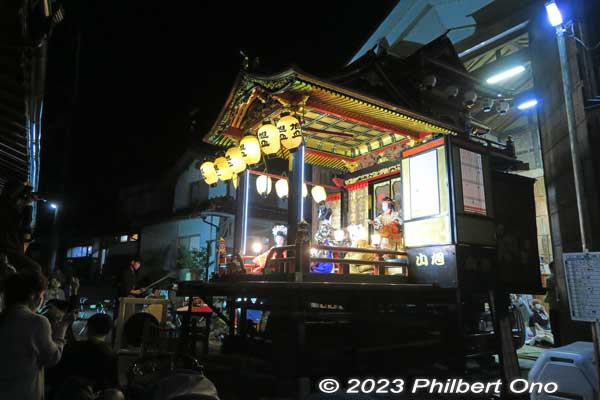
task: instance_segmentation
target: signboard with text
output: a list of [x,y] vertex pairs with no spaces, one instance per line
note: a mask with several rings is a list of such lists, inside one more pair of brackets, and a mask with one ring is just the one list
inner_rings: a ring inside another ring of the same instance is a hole
[[600,322],[600,252],[582,252],[578,253],[564,253],[563,258],[570,310],[572,319],[577,321]]
[[415,283],[426,283],[431,284],[436,283],[443,287],[455,287],[457,282],[456,277],[456,261],[455,246],[450,245],[446,246],[437,246],[410,248],[407,251],[409,259],[411,280]]

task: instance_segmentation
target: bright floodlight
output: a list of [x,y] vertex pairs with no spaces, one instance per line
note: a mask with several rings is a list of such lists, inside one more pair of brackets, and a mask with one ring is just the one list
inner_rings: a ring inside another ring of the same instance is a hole
[[520,65],[504,71],[489,78],[485,81],[489,84],[494,84],[512,77],[517,75],[525,71],[525,67],[521,65]]
[[537,105],[538,104],[538,100],[536,99],[531,99],[526,101],[525,101],[517,106],[518,109],[521,110],[525,110],[533,107]]
[[51,208],[56,210],[58,208],[57,204],[53,203],[51,203],[50,205],[50,209]]
[[262,248],[262,244],[260,242],[256,242],[252,244],[252,248],[253,252],[257,254],[261,252]]
[[552,1],[548,1],[545,5],[547,14],[549,21],[553,27],[556,27],[563,24],[563,18],[561,13],[555,1],[553,0]]

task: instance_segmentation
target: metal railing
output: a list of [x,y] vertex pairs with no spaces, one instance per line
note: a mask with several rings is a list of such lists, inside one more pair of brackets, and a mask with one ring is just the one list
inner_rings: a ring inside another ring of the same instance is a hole
[[[320,262],[328,262],[333,264],[337,269],[337,274],[349,274],[350,265],[370,265],[374,266],[373,275],[385,275],[386,268],[396,268],[400,267],[404,269],[402,275],[408,276],[408,261],[407,252],[382,249],[358,248],[353,247],[316,245],[311,247],[314,249],[327,251],[339,254],[341,257],[320,257],[308,256],[306,265],[298,265],[296,254],[290,256],[289,252],[296,252],[297,245],[289,245],[280,247],[272,248],[268,254],[263,273],[266,274],[274,272],[290,273],[297,272],[310,272],[310,266]],[[348,253],[375,254],[377,260],[347,259],[342,257]],[[391,260],[385,260],[384,256],[406,257],[406,260],[398,261],[397,259]],[[282,255],[285,250],[289,251],[286,257],[272,258],[275,253]]]

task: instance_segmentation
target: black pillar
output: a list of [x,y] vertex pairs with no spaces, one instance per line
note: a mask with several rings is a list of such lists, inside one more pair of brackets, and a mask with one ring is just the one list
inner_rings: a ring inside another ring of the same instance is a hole
[[292,153],[293,160],[292,163],[292,169],[289,174],[289,184],[288,221],[288,235],[287,240],[288,244],[295,243],[298,225],[298,222],[304,219],[305,208],[304,199],[302,195],[303,185],[305,178],[305,148],[303,144]]
[[250,182],[250,177],[249,170],[246,170],[239,175],[239,184],[237,190],[235,224],[234,247],[234,253],[237,254],[245,255],[246,247],[248,223],[249,190]]

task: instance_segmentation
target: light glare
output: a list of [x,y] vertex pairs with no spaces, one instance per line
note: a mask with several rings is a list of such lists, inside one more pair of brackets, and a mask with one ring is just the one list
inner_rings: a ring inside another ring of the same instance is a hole
[[562,15],[555,1],[550,1],[545,4],[548,19],[550,23],[553,27],[556,27],[563,24],[563,20]]
[[262,248],[262,244],[259,242],[254,242],[252,245],[252,250],[255,254],[259,254],[261,252]]
[[530,99],[532,100],[528,100],[518,105],[517,107],[519,110],[523,110],[531,108],[537,105],[538,104],[538,100],[536,99]]
[[512,77],[517,75],[525,71],[525,67],[521,65],[514,67],[488,78],[486,82],[489,84],[494,84]]

